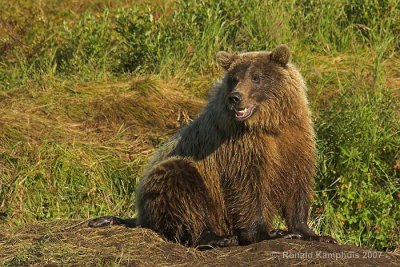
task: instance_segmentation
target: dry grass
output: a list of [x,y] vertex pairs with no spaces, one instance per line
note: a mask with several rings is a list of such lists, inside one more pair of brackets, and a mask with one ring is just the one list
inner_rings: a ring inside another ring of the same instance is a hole
[[[368,249],[346,245],[341,246],[293,240],[276,240],[266,241],[248,246],[219,249],[203,252],[166,241],[150,230],[137,228],[111,227],[100,229],[89,228],[84,224],[79,225],[77,221],[63,221],[44,222],[6,229],[0,236],[0,264],[5,266],[38,265],[52,264],[52,266],[105,266],[121,265],[126,266],[264,266],[313,265],[370,266],[399,266],[400,260],[400,255],[374,251]],[[296,258],[289,258],[288,255],[292,255]]]
[[[197,114],[205,102],[189,96],[181,85],[174,81],[163,81],[156,77],[141,78],[121,82],[121,81],[102,83],[46,88],[42,90],[36,86],[29,86],[2,94],[0,98],[2,105],[0,112],[2,126],[0,131],[8,138],[16,138],[25,137],[25,142],[36,144],[46,135],[51,134],[52,139],[58,139],[64,142],[71,142],[75,139],[85,142],[102,143],[113,138],[118,131],[126,130],[131,127],[137,132],[133,135],[139,136],[144,133],[159,136],[164,136],[174,132]],[[136,136],[128,136],[130,142]],[[15,137],[15,132],[20,133]]]
[[[393,95],[396,99],[400,99],[400,57],[395,57],[388,60],[384,63],[384,64],[387,75],[386,86],[392,90],[393,91]],[[400,115],[400,110],[398,113],[399,117]]]
[[[143,165],[155,147],[161,142],[195,117],[205,102],[186,93],[183,85],[171,79],[167,82],[155,77],[142,77],[113,82],[92,84],[54,86],[43,89],[34,84],[4,93],[0,98],[2,106],[0,110],[0,151],[2,155],[0,159],[0,211],[8,211],[9,222],[18,222],[44,218],[56,212],[57,216],[87,216],[93,208],[102,210],[113,207],[118,209],[124,206],[134,214],[134,187]],[[84,208],[83,203],[90,204],[80,211],[74,211],[74,204]],[[114,188],[115,192],[110,194],[109,187]],[[70,211],[64,213],[63,207]],[[118,201],[116,195],[122,196]],[[48,197],[47,192],[53,192]]]

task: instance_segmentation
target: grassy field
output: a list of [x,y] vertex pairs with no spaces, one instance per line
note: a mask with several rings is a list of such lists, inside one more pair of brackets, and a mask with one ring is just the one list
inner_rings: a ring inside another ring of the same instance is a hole
[[316,196],[311,213],[311,223],[314,229],[332,235],[342,243],[362,245],[381,250],[393,250],[400,245],[400,111],[400,4],[399,0],[377,1],[356,0],[274,1],[249,0],[239,1],[110,1],[106,0],[86,1],[14,1],[0,0],[0,224],[5,227],[61,218],[83,219],[106,214],[135,216],[135,185],[148,158],[157,146],[196,116],[204,105],[208,90],[223,73],[215,64],[215,53],[221,50],[235,51],[268,50],[281,43],[289,44],[293,54],[293,60],[306,79],[318,138],[319,166],[316,181]]

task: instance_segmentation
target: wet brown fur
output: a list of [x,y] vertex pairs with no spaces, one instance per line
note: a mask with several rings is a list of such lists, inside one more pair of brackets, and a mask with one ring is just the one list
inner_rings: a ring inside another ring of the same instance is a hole
[[[239,54],[218,53],[217,61],[226,71],[224,78],[217,84],[207,106],[197,119],[181,131],[160,149],[152,159],[141,181],[137,191],[138,223],[143,227],[150,228],[172,240],[192,246],[201,244],[202,235],[208,231],[219,237],[237,236],[240,244],[247,244],[271,238],[272,222],[275,215],[279,214],[285,219],[289,233],[298,233],[309,239],[319,239],[307,226],[307,217],[312,198],[313,178],[315,173],[316,153],[313,127],[306,97],[306,87],[298,70],[289,62],[290,52],[286,45],[282,45],[270,52],[255,52]],[[241,93],[244,97],[240,105],[257,105],[254,114],[245,121],[237,121],[228,98],[233,91]],[[255,74],[259,75],[262,84],[256,84],[253,80]]]

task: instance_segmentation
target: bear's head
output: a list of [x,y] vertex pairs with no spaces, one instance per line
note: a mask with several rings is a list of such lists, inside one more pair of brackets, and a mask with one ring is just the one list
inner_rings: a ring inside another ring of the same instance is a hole
[[232,115],[234,119],[247,125],[268,128],[272,130],[278,127],[283,123],[295,118],[305,112],[308,113],[307,101],[305,95],[305,86],[302,78],[298,71],[290,62],[291,53],[287,45],[279,45],[271,52],[267,51],[253,52],[234,54],[222,51],[217,53],[217,63],[226,70],[226,74],[224,79],[225,85],[221,90],[228,90],[222,94],[226,108]]

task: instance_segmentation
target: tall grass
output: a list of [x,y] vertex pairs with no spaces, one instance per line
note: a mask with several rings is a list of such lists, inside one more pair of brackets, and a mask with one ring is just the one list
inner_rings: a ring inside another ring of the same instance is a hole
[[[182,101],[204,94],[221,72],[215,64],[215,53],[220,50],[237,51],[268,50],[281,43],[288,43],[293,53],[293,60],[306,78],[315,119],[319,148],[319,168],[316,180],[316,198],[312,212],[312,222],[315,228],[337,237],[341,242],[370,246],[380,249],[394,248],[400,243],[399,169],[393,167],[400,158],[399,109],[397,91],[400,86],[395,69],[399,66],[400,34],[400,5],[397,0],[381,1],[352,0],[274,1],[253,0],[235,1],[169,1],[146,4],[143,0],[130,5],[123,1],[84,1],[78,6],[68,1],[12,2],[0,1],[0,54],[0,211],[9,215],[8,222],[17,223],[58,217],[79,218],[111,213],[126,215],[134,215],[134,187],[149,151],[166,137],[163,129],[174,131],[174,116],[191,110],[190,103]],[[162,89],[172,85],[185,95],[169,98]],[[132,75],[139,79],[132,85],[119,86],[117,80],[131,79]],[[173,112],[175,100],[180,102],[179,108]],[[161,77],[162,82],[154,82],[155,76]],[[153,99],[146,103],[145,97]]]

